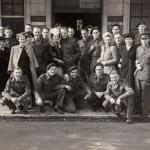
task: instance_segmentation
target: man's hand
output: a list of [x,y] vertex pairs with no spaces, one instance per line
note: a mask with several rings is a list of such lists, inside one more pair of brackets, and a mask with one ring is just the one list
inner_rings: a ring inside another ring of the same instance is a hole
[[13,97],[12,99],[11,97],[11,101],[14,103],[17,103],[18,102],[18,98],[17,97]]
[[115,104],[115,100],[112,98],[111,97],[110,102],[111,104]]
[[72,90],[71,86],[67,85],[65,85],[65,87],[68,91],[72,91]]
[[136,66],[137,70],[141,70],[142,68],[143,67],[139,64],[136,64]]
[[99,98],[101,98],[103,96],[103,92],[95,92],[96,96]]
[[68,83],[69,79],[69,75],[68,74],[64,74],[64,78]]
[[120,105],[121,101],[121,99],[119,97],[116,102],[117,105]]
[[36,104],[38,105],[42,105],[43,103],[41,98],[40,97],[36,99]]

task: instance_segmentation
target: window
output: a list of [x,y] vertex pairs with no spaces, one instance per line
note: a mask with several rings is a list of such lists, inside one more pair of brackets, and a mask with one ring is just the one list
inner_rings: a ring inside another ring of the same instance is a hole
[[23,16],[24,14],[24,0],[1,0],[1,15],[8,16],[6,15],[11,16]]
[[137,23],[141,21],[141,20],[145,21],[147,27],[147,31],[148,29],[150,32],[150,0],[131,0],[130,15],[131,16],[130,19],[130,29],[131,31],[136,32],[137,28],[136,27]]

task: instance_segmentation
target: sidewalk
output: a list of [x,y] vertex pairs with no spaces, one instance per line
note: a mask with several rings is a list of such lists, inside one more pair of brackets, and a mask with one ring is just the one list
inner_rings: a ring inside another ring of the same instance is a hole
[[[0,104],[0,120],[4,120],[21,121],[51,121],[55,122],[59,121],[66,121],[72,122],[76,121],[91,122],[97,121],[98,122],[124,122],[126,119],[125,114],[121,115],[124,116],[120,119],[119,119],[115,116],[116,115],[112,113],[98,112],[92,112],[91,110],[87,109],[85,109],[81,111],[77,114],[71,114],[67,113],[63,114],[59,114],[50,110],[50,107],[46,106],[46,113],[40,113],[38,107],[34,107],[32,110],[28,110],[28,113],[26,114],[21,114],[20,112],[16,112],[16,114],[11,114],[9,110],[6,106],[1,106]],[[150,114],[147,118],[143,118],[139,116],[134,116],[134,121],[139,122],[150,122]]]

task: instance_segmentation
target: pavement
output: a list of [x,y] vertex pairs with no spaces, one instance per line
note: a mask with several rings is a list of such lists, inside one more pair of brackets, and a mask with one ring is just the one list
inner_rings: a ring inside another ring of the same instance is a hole
[[10,121],[0,120],[0,150],[150,150],[150,123],[142,123],[128,124],[121,122],[25,122],[14,122]]
[[[69,121],[73,122],[74,121],[95,122],[93,121],[108,122],[122,122],[126,121],[126,114],[122,113],[122,118],[117,118],[115,114],[111,112],[110,113],[100,112],[92,112],[89,108],[85,108],[78,113],[74,114],[67,113],[63,114],[59,114],[55,112],[48,106],[44,107],[46,108],[46,112],[44,113],[40,113],[38,107],[35,107],[30,110],[29,109],[27,114],[20,113],[22,112],[18,112],[15,114],[11,114],[9,110],[6,106],[1,106],[0,104],[0,119],[3,120],[18,120],[41,121],[61,121],[65,122]],[[144,118],[140,116],[134,115],[134,121],[137,122],[150,122],[150,114],[148,117]]]

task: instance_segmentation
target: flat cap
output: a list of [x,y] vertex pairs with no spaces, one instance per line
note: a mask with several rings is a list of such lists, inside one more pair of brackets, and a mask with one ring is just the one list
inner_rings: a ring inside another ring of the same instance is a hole
[[69,73],[74,70],[77,70],[79,68],[76,66],[71,66],[68,70]]
[[148,37],[146,36],[150,37],[150,33],[148,32],[143,32],[145,33],[141,33],[140,36],[141,38],[141,36],[145,36]]
[[46,69],[48,70],[52,67],[55,66],[56,68],[56,64],[54,63],[50,63],[49,66],[48,64]]

